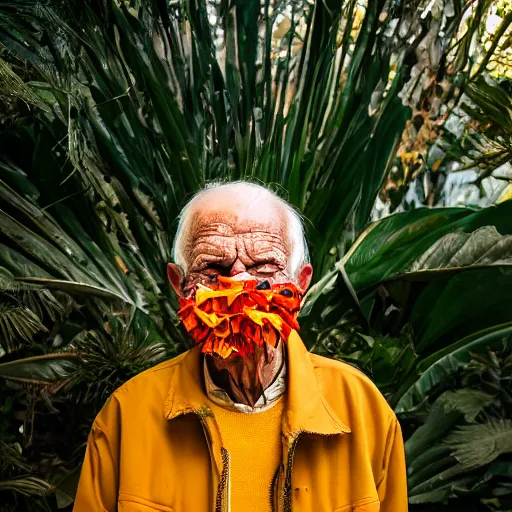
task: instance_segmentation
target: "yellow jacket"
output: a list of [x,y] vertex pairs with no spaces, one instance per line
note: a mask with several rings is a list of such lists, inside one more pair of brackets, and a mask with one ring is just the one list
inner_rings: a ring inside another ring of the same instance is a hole
[[[95,420],[89,438],[73,512],[152,512],[229,512],[229,453],[225,449],[203,389],[200,350],[196,348],[140,374],[123,385],[109,399]],[[401,430],[394,414],[380,393],[367,377],[349,365],[309,353],[295,331],[288,340],[286,407],[282,424],[282,463],[274,477],[269,496],[274,512],[407,512],[406,468]]]

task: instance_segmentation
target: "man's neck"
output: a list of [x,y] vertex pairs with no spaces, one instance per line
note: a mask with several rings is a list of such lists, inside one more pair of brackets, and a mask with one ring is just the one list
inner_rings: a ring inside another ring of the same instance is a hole
[[215,355],[205,355],[209,373],[215,385],[224,390],[235,403],[247,405],[253,407],[264,392],[274,381],[280,372],[284,363],[284,342],[279,342],[275,348],[265,344],[261,347],[256,346],[251,356],[242,357],[234,353],[225,359]]

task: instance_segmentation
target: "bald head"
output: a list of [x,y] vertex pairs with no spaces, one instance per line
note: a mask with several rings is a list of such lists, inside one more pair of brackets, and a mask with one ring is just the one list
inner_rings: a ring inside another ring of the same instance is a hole
[[272,282],[292,281],[304,288],[309,284],[311,272],[301,219],[289,204],[263,187],[245,182],[236,182],[220,185],[213,185],[198,193],[185,207],[182,212],[173,249],[174,263],[181,268],[186,283],[211,280],[218,274],[247,278],[266,279]]

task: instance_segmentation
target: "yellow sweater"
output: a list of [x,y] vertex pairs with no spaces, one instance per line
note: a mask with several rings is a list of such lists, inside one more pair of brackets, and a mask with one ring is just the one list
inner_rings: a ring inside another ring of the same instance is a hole
[[270,409],[256,413],[245,413],[228,410],[212,403],[211,406],[221,434],[223,445],[228,451],[230,455],[230,495],[231,512],[266,512],[271,510],[270,503],[270,490],[271,482],[281,460],[281,419],[284,407],[284,398],[280,398]]

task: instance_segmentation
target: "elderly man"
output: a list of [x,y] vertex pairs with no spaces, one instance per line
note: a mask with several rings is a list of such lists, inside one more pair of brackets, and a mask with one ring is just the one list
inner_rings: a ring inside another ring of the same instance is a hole
[[298,335],[296,320],[302,294],[309,284],[312,274],[300,216],[284,201],[259,185],[240,182],[211,186],[196,195],[183,210],[168,271],[171,284],[178,295],[181,307],[179,314],[196,347],[131,379],[112,395],[98,415],[91,430],[74,508],[75,512],[151,511],[200,512],[291,512],[405,512],[407,508],[406,475],[402,437],[397,419],[375,386],[352,366],[308,353]]

